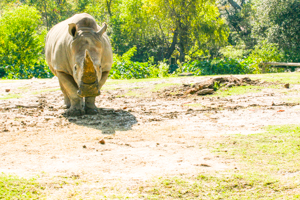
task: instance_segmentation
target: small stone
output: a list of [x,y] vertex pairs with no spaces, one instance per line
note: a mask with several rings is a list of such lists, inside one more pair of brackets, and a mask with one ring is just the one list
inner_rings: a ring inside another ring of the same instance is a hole
[[83,145],[83,148],[87,148],[86,145]]
[[212,167],[210,165],[203,163],[201,164],[200,165],[200,166],[205,167]]
[[288,83],[283,86],[288,89],[289,87],[290,89],[290,84]]
[[103,139],[102,139],[98,142],[101,144],[105,144],[105,140]]
[[213,94],[214,92],[214,90],[212,89],[204,89],[199,91],[198,90],[197,95],[202,95]]
[[193,94],[197,92],[197,89],[193,88],[192,88],[188,90],[184,93],[187,94]]
[[5,89],[5,92],[10,92],[10,89]]

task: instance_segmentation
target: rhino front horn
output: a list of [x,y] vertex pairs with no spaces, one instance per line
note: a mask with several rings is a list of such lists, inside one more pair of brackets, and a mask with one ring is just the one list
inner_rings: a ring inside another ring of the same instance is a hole
[[95,71],[93,62],[90,55],[88,50],[86,50],[85,53],[84,66],[83,73],[82,82],[86,84],[91,84],[96,83],[97,79],[96,71]]

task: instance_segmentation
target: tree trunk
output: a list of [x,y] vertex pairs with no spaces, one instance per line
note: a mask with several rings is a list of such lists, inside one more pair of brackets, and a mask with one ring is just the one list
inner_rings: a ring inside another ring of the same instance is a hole
[[172,44],[171,45],[168,49],[168,51],[165,57],[167,59],[169,59],[170,58],[172,54],[175,49],[175,47],[177,43],[178,33],[177,28],[174,32]]
[[180,61],[180,62],[184,62],[185,60],[185,51],[184,46],[181,41],[178,45],[178,49],[180,53],[180,59],[179,57]]
[[106,0],[106,3],[109,16],[112,17],[111,6],[111,4],[112,0],[108,0],[110,1]]

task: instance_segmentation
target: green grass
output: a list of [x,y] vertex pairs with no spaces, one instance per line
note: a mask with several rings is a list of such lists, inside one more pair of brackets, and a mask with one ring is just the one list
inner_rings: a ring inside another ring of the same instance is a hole
[[300,103],[300,98],[296,97],[293,97],[289,98],[282,98],[282,102],[283,101],[290,103]]
[[285,183],[279,181],[271,177],[250,173],[211,173],[214,175],[210,175],[205,173],[194,177],[180,177],[160,178],[156,181],[154,186],[148,187],[140,187],[141,196],[144,199],[206,199],[234,199],[238,200],[247,199],[295,199],[300,198],[300,194],[297,193],[297,185]]
[[[248,167],[254,168],[258,171],[263,171],[268,173],[283,174],[296,172],[300,171],[300,125],[286,125],[282,126],[270,126],[266,127],[266,132],[261,134],[241,135],[235,135],[229,136],[222,141],[218,143],[215,151],[220,153],[227,157],[241,161],[247,164]],[[226,149],[226,152],[223,150]]]
[[42,195],[42,191],[45,189],[37,183],[35,179],[29,179],[31,180],[15,177],[17,176],[10,176],[2,174],[0,174],[0,199],[13,200],[17,200],[36,199],[40,199]]
[[152,82],[166,80],[177,78],[179,77],[170,77],[168,78],[154,78],[138,79],[130,79],[122,80],[112,79],[108,79],[108,80],[105,84],[105,85],[122,84],[138,83],[141,82]]
[[4,100],[11,99],[20,98],[23,96],[20,94],[15,94],[11,93],[3,97],[0,97],[0,100]]
[[190,103],[188,104],[183,104],[183,106],[194,107],[203,107],[203,105],[199,103]]
[[203,141],[211,150],[227,159],[238,163],[238,168],[221,172],[204,173],[194,176],[188,176],[166,177],[159,178],[145,186],[139,187],[140,196],[145,199],[241,199],[300,199],[300,173],[295,173],[300,171],[300,125],[286,125],[282,126],[268,126],[265,133],[246,135],[230,135],[224,136],[215,141]]
[[171,86],[177,86],[182,84],[179,83],[159,83],[161,84],[156,84],[152,90],[151,89],[152,92],[156,92]]
[[49,92],[59,91],[61,89],[59,88],[48,88],[50,89],[45,89],[32,92],[32,94],[34,94],[35,95],[44,93]]
[[16,89],[27,91],[32,88],[28,86],[21,86],[23,87],[19,87]]
[[273,73],[271,74],[267,74],[259,75],[258,78],[265,81],[270,82],[275,82],[277,81],[281,83],[299,84],[300,84],[300,73]]
[[134,97],[145,97],[146,95],[146,93],[143,93],[143,94],[139,92],[135,91],[130,91],[121,96]]
[[277,89],[281,87],[282,86],[277,85],[267,86],[269,87],[259,86],[253,86],[249,85],[251,86],[237,86],[229,88],[222,88],[219,90],[218,90],[212,95],[210,96],[215,96],[224,97],[234,95],[242,95],[248,93],[258,93],[262,91],[264,89],[269,88],[273,88]]

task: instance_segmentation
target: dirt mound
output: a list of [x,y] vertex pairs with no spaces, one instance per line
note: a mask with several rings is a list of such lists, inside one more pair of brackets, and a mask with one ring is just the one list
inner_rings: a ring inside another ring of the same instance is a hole
[[218,77],[206,79],[200,82],[198,82],[192,85],[193,84],[184,84],[180,86],[177,86],[165,89],[159,96],[164,98],[172,96],[183,97],[185,97],[189,95],[201,95],[199,96],[213,94],[218,90],[225,87],[225,88],[229,88],[235,86],[257,85],[259,85],[268,84],[265,82],[261,82],[259,79],[253,80],[248,77],[239,78],[231,76],[229,77]]

